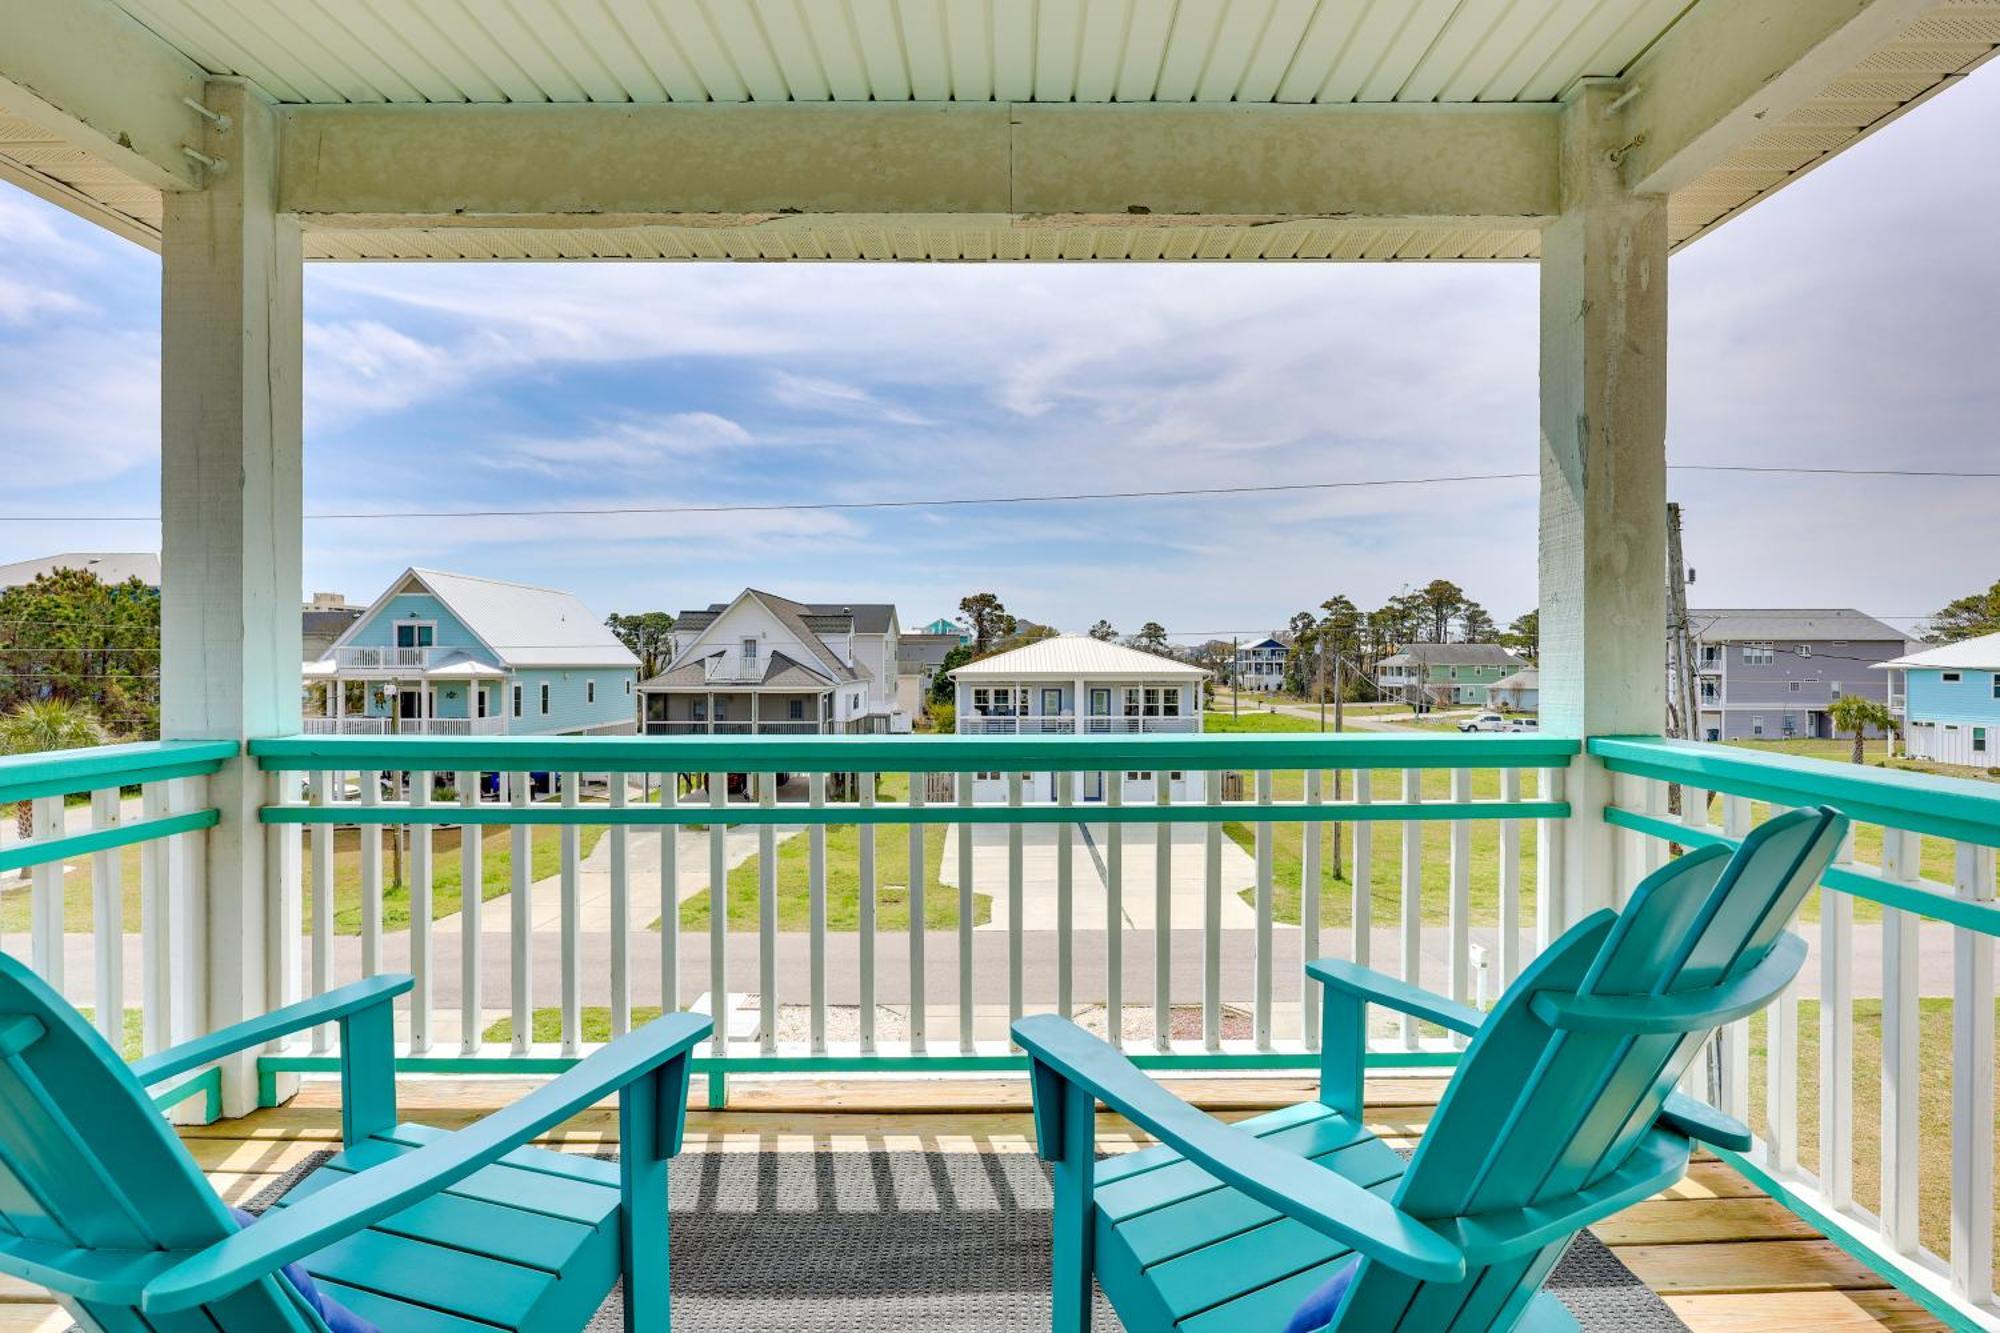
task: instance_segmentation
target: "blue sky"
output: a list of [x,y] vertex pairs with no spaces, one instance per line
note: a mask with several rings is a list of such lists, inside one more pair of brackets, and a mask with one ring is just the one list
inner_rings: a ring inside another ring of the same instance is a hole
[[[1537,276],[1532,265],[1059,266],[604,266],[316,265],[307,270],[307,508],[319,511],[760,503],[1114,490],[1534,470]],[[1152,618],[1179,634],[1257,632],[1338,591],[1372,607],[1405,585],[1448,576],[1504,620],[1534,602],[1535,486],[1527,481],[1271,496],[971,508],[622,517],[316,521],[307,528],[307,585],[366,600],[412,562],[566,587],[603,612],[702,605],[752,583],[808,600],[894,600],[914,625],[990,589],[1019,614],[1080,630],[1102,615],[1127,631]],[[1990,244],[2000,193],[2000,75],[1981,73],[1674,259],[1670,450],[1675,461],[1992,469],[2000,410],[2000,253]],[[12,514],[146,513],[158,508],[156,258],[0,184],[0,489]],[[1913,617],[2000,576],[2000,481],[1677,475],[1699,605],[1854,605],[1886,617]],[[153,549],[155,524],[0,523],[0,562],[63,549]]]

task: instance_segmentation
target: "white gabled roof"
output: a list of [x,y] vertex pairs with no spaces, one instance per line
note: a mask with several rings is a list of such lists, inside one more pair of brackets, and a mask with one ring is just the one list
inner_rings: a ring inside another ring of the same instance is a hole
[[1887,662],[1876,664],[1876,669],[1927,668],[1987,670],[2000,671],[2000,633],[1994,633],[1928,649]]
[[1058,635],[970,663],[949,673],[954,678],[1015,678],[1041,676],[1068,678],[1114,676],[1124,678],[1200,678],[1208,675],[1207,670],[1170,658],[1081,635]]
[[393,597],[414,583],[436,597],[508,668],[599,667],[638,667],[638,660],[574,595],[558,590],[476,576],[412,567],[390,584],[388,589],[337,641],[335,647],[345,646]]

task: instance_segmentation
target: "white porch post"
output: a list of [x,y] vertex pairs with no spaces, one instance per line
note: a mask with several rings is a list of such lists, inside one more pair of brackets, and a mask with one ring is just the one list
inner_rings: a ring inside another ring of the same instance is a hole
[[[1541,265],[1540,589],[1542,724],[1546,732],[1575,736],[1660,732],[1664,719],[1666,298],[1668,249],[1665,196],[1633,194],[1624,187],[1619,164],[1628,141],[1613,105],[1620,88],[1609,81],[1589,81],[1576,93],[1563,114],[1560,216],[1543,234]],[[1611,776],[1587,757],[1571,765],[1567,788],[1573,818],[1555,822],[1540,860],[1543,893],[1553,892],[1557,930],[1618,899],[1614,831],[1600,816],[1611,795]]]
[[[297,732],[301,721],[302,453],[301,417],[302,279],[300,228],[276,213],[276,128],[270,105],[238,82],[210,81],[204,102],[228,119],[226,130],[210,122],[203,152],[227,162],[200,191],[165,191],[162,231],[162,735],[169,738],[247,738]],[[257,815],[267,786],[247,759],[238,759],[207,784],[221,821],[207,836],[205,883],[195,887],[202,934],[174,963],[196,969],[194,1029],[203,1032],[265,1011],[278,991],[280,958],[265,929],[277,892]],[[235,1116],[254,1109],[258,1092],[254,1056],[243,1056],[224,1065],[224,1114]]]

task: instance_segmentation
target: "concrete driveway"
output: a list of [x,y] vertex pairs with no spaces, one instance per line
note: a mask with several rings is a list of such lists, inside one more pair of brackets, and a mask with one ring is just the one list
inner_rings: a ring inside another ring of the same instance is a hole
[[[1057,929],[1058,842],[1066,836],[1071,842],[1074,922],[1080,929],[1102,929],[1107,923],[1107,826],[1098,822],[1066,825],[1030,825],[1022,830],[1022,918],[1026,931]],[[1125,926],[1152,930],[1156,925],[1157,824],[1127,824],[1123,832],[1121,910]],[[1203,828],[1193,825],[1173,825],[1169,855],[1171,925],[1180,929],[1204,922],[1207,860]],[[1010,919],[1009,830],[999,826],[976,825],[972,830],[973,890],[993,896],[992,919],[980,929],[1006,931]],[[1256,914],[1238,895],[1256,882],[1254,860],[1226,836],[1221,841],[1222,924],[1224,928],[1253,927]],[[955,887],[959,884],[958,825],[947,826],[940,871],[942,882]]]

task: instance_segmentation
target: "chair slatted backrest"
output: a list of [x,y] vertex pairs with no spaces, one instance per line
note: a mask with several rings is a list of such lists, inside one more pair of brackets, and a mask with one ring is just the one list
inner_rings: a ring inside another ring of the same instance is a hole
[[[1738,978],[1765,961],[1799,904],[1823,874],[1845,834],[1847,820],[1830,809],[1781,813],[1752,832],[1735,855],[1713,846],[1680,857],[1638,886],[1622,913],[1601,912],[1570,930],[1509,988],[1469,1048],[1398,1189],[1397,1204],[1413,1217],[1439,1219],[1509,1213],[1534,1205],[1559,1211],[1573,1195],[1618,1170],[1660,1115],[1663,1103],[1711,1033],[1709,1025],[1658,1033],[1554,1029],[1533,1012],[1534,996],[1544,990],[1593,997],[1649,997],[1700,992]],[[1363,1264],[1337,1327],[1465,1332],[1511,1327],[1568,1244],[1567,1236],[1516,1259],[1474,1268],[1461,1283],[1417,1283],[1380,1264]]]
[[[96,1252],[196,1251],[234,1232],[238,1226],[119,1055],[82,1016],[17,959],[0,954],[0,1235]],[[141,1316],[129,1307],[64,1301],[85,1329],[247,1333],[275,1330],[304,1333],[325,1328],[316,1317],[303,1312],[275,1279],[269,1278],[210,1307],[170,1316]]]

